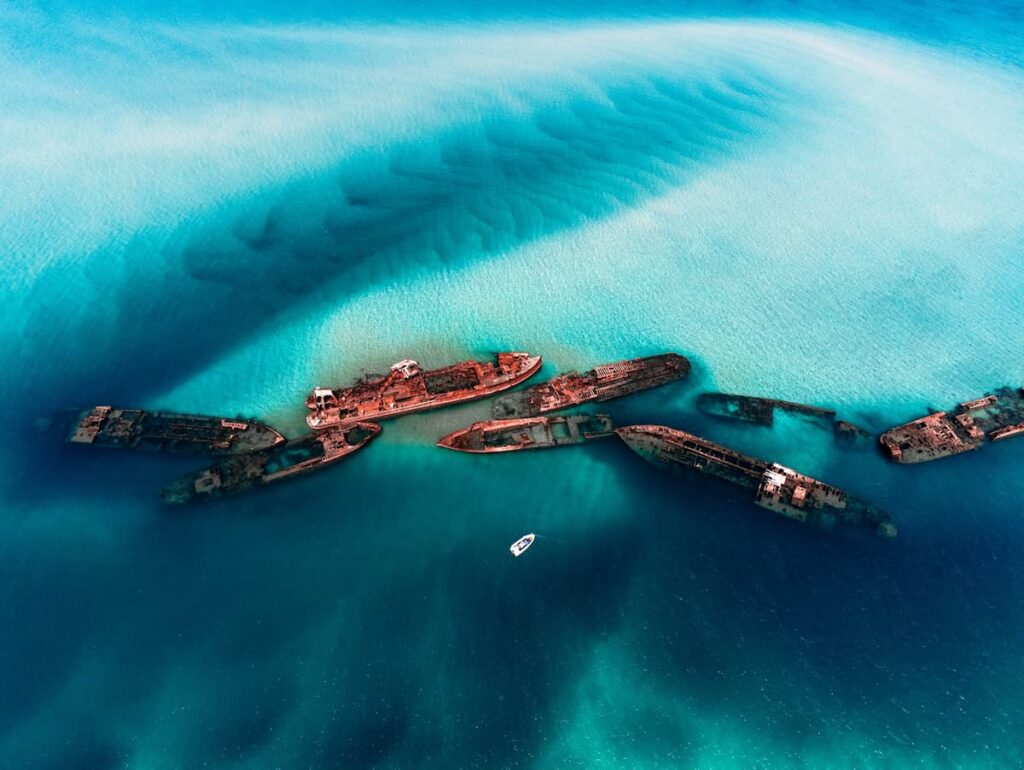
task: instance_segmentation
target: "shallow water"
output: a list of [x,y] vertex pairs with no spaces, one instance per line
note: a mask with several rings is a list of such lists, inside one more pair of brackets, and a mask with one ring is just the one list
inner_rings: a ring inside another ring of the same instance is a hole
[[[264,9],[91,11],[3,11],[0,100],[15,107],[0,121],[3,259],[0,407],[13,438],[3,446],[0,583],[0,767],[802,767],[1018,767],[1024,760],[1019,690],[1024,594],[1022,445],[1008,443],[925,467],[894,467],[870,449],[837,449],[826,432],[733,425],[696,414],[692,398],[703,389],[743,392],[821,404],[874,431],[1005,383],[1023,383],[1024,77],[1018,63],[1021,20],[1013,7],[975,9],[939,3],[918,7],[775,6],[634,12],[563,5],[497,14],[459,3],[400,13],[353,9],[349,19],[301,5],[285,19]],[[434,449],[435,439],[488,413],[486,402],[389,422],[369,449],[318,475],[198,510],[166,512],[155,493],[195,461],[79,451],[59,443],[55,411],[100,403],[260,416],[293,436],[302,429],[304,393],[412,355],[430,367],[506,348],[544,354],[544,374],[673,349],[696,364],[687,382],[610,405],[617,421],[671,423],[836,483],[892,512],[901,534],[894,542],[811,532],[767,517],[729,486],[660,474],[613,441],[525,456],[470,457]],[[507,545],[531,530],[540,538],[520,560],[508,557]]]

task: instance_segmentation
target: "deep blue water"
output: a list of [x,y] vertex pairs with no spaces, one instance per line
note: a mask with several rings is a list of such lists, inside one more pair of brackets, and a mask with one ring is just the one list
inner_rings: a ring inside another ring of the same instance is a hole
[[[0,245],[0,412],[10,436],[0,451],[0,768],[384,767],[1015,768],[1024,764],[1020,650],[1024,639],[1023,442],[920,467],[893,467],[871,449],[836,449],[827,436],[783,422],[773,430],[725,425],[694,413],[693,395],[711,388],[826,404],[875,431],[1003,384],[1023,384],[1024,85],[1021,11],[1015,5],[785,3],[492,5],[440,3],[321,5],[41,5],[0,9]],[[59,411],[101,403],[259,416],[297,436],[306,392],[412,356],[429,366],[519,348],[545,355],[545,374],[670,349],[691,356],[696,370],[686,383],[611,405],[617,421],[673,424],[834,482],[890,510],[901,532],[894,542],[806,530],[768,516],[729,486],[659,473],[613,441],[530,456],[470,457],[434,449],[436,438],[488,412],[484,403],[393,421],[366,451],[319,475],[201,509],[170,512],[158,506],[158,488],[196,465],[195,460],[80,451],[61,443]],[[526,531],[540,534],[529,554],[513,561],[506,547]]]

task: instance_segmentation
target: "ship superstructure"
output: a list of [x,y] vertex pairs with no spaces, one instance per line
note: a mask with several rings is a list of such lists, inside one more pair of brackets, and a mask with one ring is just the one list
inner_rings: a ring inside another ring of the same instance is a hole
[[895,462],[907,464],[923,462],[972,451],[989,442],[995,442],[1024,434],[1024,388],[1002,387],[980,398],[962,403],[949,412],[936,412],[891,429],[880,437],[881,445]]
[[153,451],[200,454],[237,454],[272,447],[285,442],[285,437],[265,424],[250,419],[232,418],[144,411],[139,409],[125,409],[108,406],[98,406],[82,414],[69,438],[71,443],[110,447],[123,447]]
[[751,457],[685,432],[659,425],[636,425],[617,429],[617,433],[630,448],[654,464],[674,470],[689,469],[719,478],[750,490],[757,505],[804,524],[825,528],[840,524],[864,526],[885,537],[895,537],[896,529],[887,513],[837,488],[779,464]]
[[314,411],[306,417],[308,425],[315,430],[350,425],[362,421],[373,421],[464,402],[488,396],[519,384],[537,372],[541,365],[541,357],[519,352],[498,353],[494,362],[466,361],[440,369],[424,371],[416,361],[406,359],[394,364],[386,375],[369,375],[350,387],[340,389],[316,388],[307,399],[307,406]]
[[453,432],[437,442],[437,446],[470,453],[493,453],[557,447],[582,443],[587,440],[614,435],[614,427],[610,416],[599,414],[582,414],[557,417],[538,417],[503,420],[490,420],[477,422],[467,428]]
[[687,377],[691,368],[689,360],[677,353],[667,353],[601,365],[585,373],[571,372],[548,381],[502,397],[495,401],[492,414],[497,419],[536,416],[590,402],[602,402],[639,392]]
[[354,426],[311,433],[268,449],[259,450],[235,456],[202,471],[183,477],[162,490],[161,497],[165,503],[175,504],[212,499],[273,483],[318,469],[338,461],[362,448],[380,433],[381,427],[374,423],[360,423]]

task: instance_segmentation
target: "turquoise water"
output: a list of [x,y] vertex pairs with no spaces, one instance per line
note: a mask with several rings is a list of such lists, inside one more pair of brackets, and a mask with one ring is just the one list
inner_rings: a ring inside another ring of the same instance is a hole
[[[825,404],[874,431],[1005,383],[1023,383],[1024,75],[1019,65],[1022,20],[1016,7],[785,5],[628,9],[617,6],[490,9],[456,4],[355,7],[346,15],[297,4],[287,14],[257,7],[0,10],[1,206],[0,407],[9,432],[0,479],[0,768],[364,767],[1011,768],[1024,764],[1021,700],[1024,583],[1022,442],[929,466],[897,469],[871,451],[836,450],[824,432],[732,426],[695,415],[692,396],[708,388]],[[684,385],[614,404],[617,420],[671,423],[823,477],[887,508],[901,529],[895,543],[821,535],[766,518],[728,487],[660,474],[613,442],[528,456],[472,457],[433,449],[435,439],[488,413],[484,403],[389,422],[370,448],[325,473],[189,513],[161,509],[156,490],[196,465],[191,460],[80,452],[55,441],[55,411],[97,403],[258,415],[293,436],[301,431],[306,392],[412,356],[429,366],[516,348],[544,354],[545,374],[668,349],[690,355],[696,371]],[[528,555],[512,561],[506,547],[527,531],[540,536]]]

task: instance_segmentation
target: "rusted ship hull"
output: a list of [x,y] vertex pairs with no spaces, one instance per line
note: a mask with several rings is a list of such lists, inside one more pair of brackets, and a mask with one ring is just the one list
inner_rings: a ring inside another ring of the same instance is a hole
[[685,432],[657,425],[638,425],[619,428],[616,432],[632,450],[654,464],[681,473],[691,470],[718,478],[752,491],[755,504],[790,519],[815,527],[828,529],[838,525],[850,525],[867,528],[884,537],[895,537],[896,529],[887,513],[841,490],[778,464],[751,457]]
[[307,400],[307,406],[315,411],[306,418],[311,429],[318,430],[349,425],[364,421],[375,421],[480,399],[516,386],[535,374],[541,367],[541,357],[523,353],[499,353],[493,363],[468,361],[438,370],[421,371],[415,361],[403,361],[394,365],[388,375],[368,378],[349,388],[335,390],[316,388]]
[[437,446],[458,451],[472,453],[495,453],[550,448],[579,444],[587,440],[610,436],[615,432],[610,416],[599,415],[574,415],[562,417],[539,417],[504,420],[492,420],[477,422],[467,428],[451,433],[438,441]]
[[959,404],[951,412],[936,412],[891,429],[880,436],[881,447],[890,458],[899,463],[911,464],[929,461],[976,450],[988,442],[996,442],[1024,434],[1024,388],[1003,387],[981,398]]
[[142,450],[194,454],[233,455],[269,448],[284,443],[286,438],[272,428],[255,420],[145,411],[136,409],[120,409],[107,406],[97,406],[90,411],[82,413],[69,438],[71,443],[108,447],[122,447]]
[[835,410],[790,401],[725,393],[701,393],[696,400],[696,407],[704,414],[768,427],[773,426],[776,410],[797,416],[816,426],[831,431],[838,444],[852,444],[870,438],[870,433],[851,422],[837,419]]
[[833,435],[837,443],[850,445],[855,444],[865,444],[870,445],[870,441],[873,441],[872,434],[860,426],[850,422],[842,420],[836,420],[833,425]]
[[817,419],[832,420],[836,414],[833,410],[787,401],[758,397],[721,393],[702,393],[697,397],[696,405],[699,410],[706,414],[768,426],[773,424],[776,409],[793,414]]
[[217,499],[306,474],[333,464],[363,448],[380,433],[380,426],[373,423],[361,423],[354,426],[311,433],[278,446],[232,457],[207,469],[181,478],[164,488],[160,496],[164,503],[173,505]]
[[687,358],[674,353],[667,353],[599,366],[585,373],[571,372],[548,381],[502,397],[495,401],[492,412],[495,419],[530,417],[557,411],[590,402],[602,402],[636,393],[685,378],[689,375],[691,367]]

